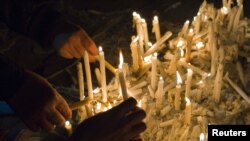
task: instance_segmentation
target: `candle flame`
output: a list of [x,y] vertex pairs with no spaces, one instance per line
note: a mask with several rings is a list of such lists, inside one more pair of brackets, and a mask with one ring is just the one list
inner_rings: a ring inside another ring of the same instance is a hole
[[189,68],[187,70],[188,74],[192,75],[193,74],[193,70]]
[[159,53],[155,53],[153,54],[156,59],[158,55],[158,54]]
[[203,79],[202,81],[201,79],[198,83],[199,85],[200,83],[200,85],[204,83]]
[[111,103],[108,103],[108,109],[111,109],[112,107]]
[[142,106],[142,102],[143,101],[139,100],[137,106],[141,108]]
[[179,40],[177,44],[177,48],[179,48],[183,47],[184,43],[184,41],[183,40]]
[[121,70],[122,66],[123,62],[124,63],[122,51],[120,49],[119,56],[119,61],[120,59],[119,67]]
[[188,19],[185,23],[185,24],[189,24],[190,22]]
[[182,79],[178,71],[176,71],[177,83],[177,85],[181,85],[182,83]]
[[98,87],[94,89],[93,92],[94,94],[98,94],[100,92],[100,88]]
[[230,13],[229,12],[228,8],[224,6],[224,7],[221,8],[221,12],[226,15],[226,14]]
[[185,54],[183,49],[180,49],[180,56],[183,57],[184,57],[184,53]]
[[201,133],[199,139],[200,141],[204,141],[205,137],[204,133]]
[[71,125],[70,121],[67,120],[65,123],[65,127],[67,127]]
[[163,79],[162,75],[160,78],[160,81],[164,80]]
[[189,34],[193,34],[194,33],[194,29],[192,28],[189,29]]
[[101,104],[102,103],[98,102],[96,104],[96,109],[99,110],[101,109]]
[[153,20],[154,22],[158,22],[158,16],[154,16]]
[[187,97],[185,97],[186,104],[190,104],[191,103],[189,98]]
[[99,50],[100,53],[101,51],[102,53],[103,49],[100,45]]
[[199,49],[206,47],[205,46],[203,42],[199,42],[197,43],[196,44],[196,48]]
[[150,55],[145,57],[144,58],[144,62],[148,63],[148,61],[149,63],[152,57],[152,55]]

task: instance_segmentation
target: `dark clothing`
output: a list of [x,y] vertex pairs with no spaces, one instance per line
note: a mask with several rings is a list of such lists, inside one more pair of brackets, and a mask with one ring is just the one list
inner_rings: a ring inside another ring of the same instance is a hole
[[[3,23],[8,26],[8,28],[15,32],[32,39],[40,44],[44,48],[50,48],[53,46],[53,42],[56,36],[62,34],[70,34],[78,30],[78,27],[73,24],[68,18],[69,16],[62,15],[58,10],[58,5],[60,7],[59,0],[44,0],[38,1],[40,0],[2,0],[0,6],[0,23]],[[25,73],[24,69],[20,67],[12,61],[11,61],[2,55],[0,55],[0,100],[6,100],[16,93],[16,92],[21,86],[25,78]]]

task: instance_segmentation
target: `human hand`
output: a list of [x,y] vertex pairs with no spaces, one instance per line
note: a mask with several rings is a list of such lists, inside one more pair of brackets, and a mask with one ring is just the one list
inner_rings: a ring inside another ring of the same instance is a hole
[[68,141],[129,141],[134,139],[134,138],[139,136],[141,132],[143,132],[146,128],[145,122],[141,121],[145,118],[146,114],[143,110],[136,107],[136,100],[132,98],[130,98],[117,106],[108,111],[101,113],[86,120],[81,123],[77,128],[73,134]]
[[79,27],[78,30],[69,37],[58,50],[59,53],[62,57],[70,59],[75,58],[79,58],[83,57],[85,49],[88,52],[89,56],[90,63],[95,61],[95,56],[98,55],[98,50],[95,43],[94,42],[83,29]]
[[36,131],[40,130],[40,129],[49,131],[55,128],[55,125],[63,125],[66,119],[69,119],[71,116],[71,111],[68,106],[66,102],[60,94],[53,88],[49,82],[40,76],[32,72],[27,71],[27,76],[24,83],[18,91],[8,102],[13,109],[20,117],[24,122],[31,130]]

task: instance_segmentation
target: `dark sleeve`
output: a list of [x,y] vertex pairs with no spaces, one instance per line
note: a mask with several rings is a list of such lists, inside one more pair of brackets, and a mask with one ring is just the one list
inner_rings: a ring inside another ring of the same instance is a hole
[[54,39],[56,35],[64,33],[74,33],[77,29],[73,25],[67,18],[66,14],[61,14],[58,10],[60,5],[59,0],[45,0],[41,1],[37,0],[5,0],[0,6],[0,20],[2,21],[12,30],[33,39],[39,43],[44,47],[51,47]]
[[5,100],[5,101],[12,97],[22,85],[25,79],[25,74],[26,74],[23,68],[22,68],[13,62],[11,60],[0,54],[0,100]]

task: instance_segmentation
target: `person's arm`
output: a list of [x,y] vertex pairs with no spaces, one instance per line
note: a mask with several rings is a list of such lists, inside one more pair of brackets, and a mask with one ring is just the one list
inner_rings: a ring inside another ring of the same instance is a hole
[[35,131],[40,129],[47,130],[52,130],[55,126],[59,125],[63,125],[66,119],[71,118],[71,111],[67,103],[61,95],[52,86],[47,80],[40,76],[28,70],[23,69],[16,64],[1,55],[0,58],[0,100],[6,101],[19,116],[30,129]]
[[61,56],[67,58],[79,58],[83,55],[85,50],[87,50],[90,56],[90,60],[93,61],[94,56],[98,54],[98,50],[94,42],[83,29],[78,19],[70,15],[63,14],[59,12],[57,7],[60,6],[59,1],[43,1],[21,0],[7,0],[0,4],[0,20],[7,24],[8,27],[15,31],[19,33],[35,40],[47,49],[52,47],[56,48]]

